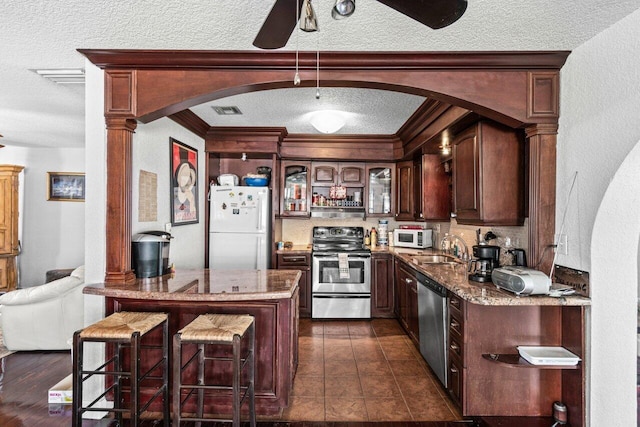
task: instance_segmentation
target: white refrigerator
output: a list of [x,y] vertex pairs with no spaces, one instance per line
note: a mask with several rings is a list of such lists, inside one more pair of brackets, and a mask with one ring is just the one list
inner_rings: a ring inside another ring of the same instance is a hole
[[266,269],[270,268],[271,248],[271,239],[270,226],[271,222],[270,207],[270,193],[268,187],[229,186],[210,186],[209,269]]

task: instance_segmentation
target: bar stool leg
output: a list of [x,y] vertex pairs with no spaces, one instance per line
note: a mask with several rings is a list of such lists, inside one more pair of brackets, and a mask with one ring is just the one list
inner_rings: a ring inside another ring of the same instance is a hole
[[72,377],[73,385],[72,420],[72,427],[81,427],[82,423],[82,412],[79,410],[82,405],[83,386],[82,375],[79,371],[79,367],[83,366],[83,344],[80,338],[80,331],[75,331],[73,338],[73,368]]
[[241,342],[239,334],[233,337],[233,381],[232,385],[233,389],[233,395],[232,397],[233,401],[232,405],[233,415],[233,427],[240,427],[240,402],[241,404],[240,396],[241,392],[240,388],[241,368],[241,351],[240,346]]
[[[205,384],[205,344],[197,344],[198,358],[198,375],[197,384],[201,386]],[[204,412],[204,388],[198,389],[197,408],[197,417],[203,418]],[[203,424],[199,421],[195,423],[196,427],[199,427]]]
[[140,340],[140,334],[136,332],[133,335],[131,345],[131,375],[130,379],[131,395],[131,425],[136,426],[139,424],[139,385],[138,380],[140,372],[139,362]]
[[181,333],[174,334],[173,343],[173,397],[172,395],[173,403],[173,427],[179,427],[181,420],[181,392],[182,378],[181,376],[182,354]]
[[163,376],[162,374],[164,391],[163,394],[163,423],[165,427],[169,427],[170,423],[170,410],[169,381],[169,337],[168,320],[163,325],[163,348],[162,350],[164,362],[163,365]]
[[[123,386],[122,381],[122,375],[117,375],[115,379],[114,390],[114,402],[113,400],[114,409],[118,409],[122,407],[122,390]],[[122,360],[123,360],[123,345],[119,342],[114,344],[115,346],[115,359],[113,363],[113,370],[116,372],[122,372],[123,368]],[[115,412],[115,417],[120,427],[123,423],[123,413],[119,411]],[[105,371],[109,369],[108,364],[105,368]]]
[[256,425],[255,400],[255,322],[250,325],[249,331],[249,348],[251,360],[250,359],[248,370],[249,368],[249,387],[250,387],[248,396],[249,400],[250,426],[255,427]]

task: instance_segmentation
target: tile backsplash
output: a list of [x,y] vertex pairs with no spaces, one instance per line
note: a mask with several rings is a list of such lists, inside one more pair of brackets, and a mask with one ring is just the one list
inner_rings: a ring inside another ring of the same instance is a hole
[[[491,230],[498,238],[489,242],[493,245],[501,246],[501,264],[506,265],[512,264],[512,256],[506,253],[507,248],[528,248],[528,218],[522,227],[483,227],[460,225],[453,218],[451,222],[427,223],[425,227],[434,229],[434,242],[436,247],[445,233],[452,233],[461,237],[467,245],[471,254],[471,247],[476,244],[476,230],[480,227],[482,236]],[[334,226],[338,225],[351,226],[360,226],[370,230],[373,227],[378,227],[378,219],[387,219],[389,223],[389,231],[402,225],[415,224],[425,224],[423,223],[397,222],[390,216],[389,218],[369,218],[365,220],[354,218],[336,220],[323,218],[299,219],[282,219],[280,224],[276,228],[276,240],[290,241],[295,245],[306,245],[311,243],[311,234],[313,226]]]

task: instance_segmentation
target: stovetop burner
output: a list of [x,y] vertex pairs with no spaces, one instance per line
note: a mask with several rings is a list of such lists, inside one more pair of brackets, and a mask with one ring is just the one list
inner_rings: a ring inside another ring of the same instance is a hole
[[312,243],[312,250],[315,252],[371,252],[364,244],[364,231],[363,227],[354,227],[340,226],[324,227],[320,226],[313,228]]

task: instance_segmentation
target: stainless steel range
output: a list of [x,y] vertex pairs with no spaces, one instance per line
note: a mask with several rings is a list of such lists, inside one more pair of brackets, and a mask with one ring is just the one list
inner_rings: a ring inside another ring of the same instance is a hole
[[312,239],[312,318],[371,318],[371,254],[369,249],[364,246],[364,227],[314,227]]

